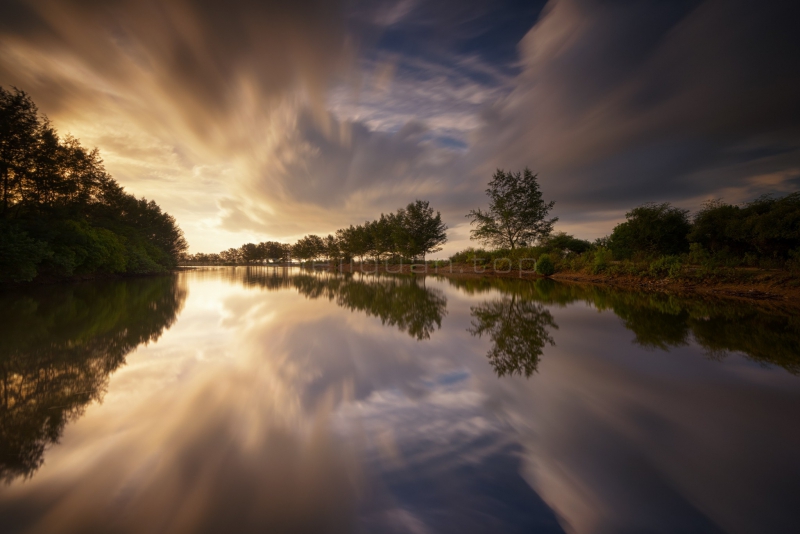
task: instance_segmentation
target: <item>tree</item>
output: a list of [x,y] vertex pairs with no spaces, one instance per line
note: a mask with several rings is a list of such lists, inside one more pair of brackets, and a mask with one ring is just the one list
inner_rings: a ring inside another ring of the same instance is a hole
[[416,200],[405,208],[398,210],[395,219],[394,240],[397,248],[403,256],[414,259],[419,256],[424,257],[428,254],[441,250],[441,245],[447,241],[446,233],[447,227],[442,221],[440,213],[433,210],[430,206],[428,201]]
[[476,226],[471,232],[471,239],[478,240],[497,248],[515,248],[520,245],[531,244],[548,236],[558,218],[545,219],[556,202],[544,203],[537,179],[538,175],[533,174],[527,167],[523,172],[512,173],[498,169],[493,176],[486,193],[490,200],[488,211],[472,210],[465,216],[471,219],[470,224]]
[[790,250],[800,251],[800,192],[796,192],[780,198],[769,196],[763,196],[745,205],[742,211],[743,218],[741,226],[741,231],[754,251],[762,257],[785,258],[789,257]]
[[355,226],[351,225],[347,228],[338,230],[337,235],[341,251],[346,255],[352,257],[359,257],[362,262],[365,255],[367,255],[371,248],[371,241],[369,233],[366,227],[369,223],[365,223],[364,227],[361,225]]
[[268,261],[276,263],[279,262],[284,261],[288,255],[287,245],[274,241],[260,242],[258,246],[259,250],[259,258]]
[[695,214],[691,230],[687,236],[690,243],[699,243],[709,251],[713,253],[726,252],[743,253],[747,251],[747,245],[744,241],[740,229],[741,211],[739,207],[724,203],[720,200],[712,200],[704,203],[700,211]]
[[259,261],[259,249],[257,245],[253,243],[247,243],[241,246],[239,255],[240,255],[241,260],[248,264],[255,261]]
[[292,248],[292,252],[293,256],[301,260],[314,260],[325,254],[325,244],[322,238],[316,235],[307,235],[299,240]]
[[60,138],[47,119],[38,115],[37,108],[26,93],[18,90],[8,91],[0,87],[0,216],[4,238],[0,244],[0,279],[28,280],[43,274],[55,278],[81,274],[106,273],[145,273],[160,272],[175,266],[188,247],[182,232],[173,217],[163,211],[155,202],[129,194],[106,172],[97,149],[87,150],[73,137]]
[[393,238],[393,230],[396,224],[394,214],[385,215],[382,213],[378,219],[370,224],[369,229],[371,236],[371,240],[373,247],[373,251],[376,261],[380,261],[383,256],[396,252],[395,242]]
[[547,249],[551,251],[567,252],[571,253],[580,254],[592,248],[592,244],[588,241],[576,238],[575,237],[564,232],[559,232],[542,240],[542,245]]
[[648,203],[634,209],[626,214],[626,221],[616,226],[612,232],[609,241],[609,247],[617,259],[628,259],[638,252],[649,256],[666,255],[674,255],[687,252],[689,248],[687,237],[691,229],[688,217],[688,211],[674,207],[667,203],[658,204]]
[[38,116],[37,107],[26,93],[17,89],[12,92],[7,91],[0,87],[0,187],[1,201],[0,208],[4,217],[8,217],[9,209],[21,199],[22,180],[26,173],[32,168],[40,133],[43,126]]
[[329,261],[333,261],[339,259],[341,255],[341,252],[338,241],[334,235],[330,234],[324,239],[324,253]]

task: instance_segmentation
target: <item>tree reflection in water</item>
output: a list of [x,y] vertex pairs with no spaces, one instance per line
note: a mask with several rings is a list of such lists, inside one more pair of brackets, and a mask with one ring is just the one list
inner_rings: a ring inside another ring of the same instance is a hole
[[[777,365],[794,374],[800,374],[800,321],[795,307],[772,303],[743,302],[698,295],[677,295],[655,292],[631,291],[602,286],[559,283],[548,279],[528,280],[487,278],[445,278],[446,282],[469,295],[498,291],[503,297],[472,308],[473,322],[469,331],[477,336],[489,335],[493,345],[487,356],[498,373],[530,376],[536,369],[545,345],[554,343],[549,331],[558,327],[547,308],[585,302],[600,311],[611,310],[634,335],[634,343],[646,348],[666,351],[693,342],[703,347],[710,358],[719,360],[736,351],[761,364]],[[272,290],[293,288],[310,299],[326,298],[343,307],[380,318],[383,324],[394,326],[420,340],[427,339],[441,326],[441,321],[447,312],[447,298],[439,289],[426,287],[424,277],[363,275],[340,275],[324,272],[298,271],[269,267],[223,269],[208,275],[217,278],[222,275],[230,281]]]
[[124,363],[126,355],[141,344],[157,340],[174,322],[185,300],[186,291],[175,276],[156,277],[99,283],[95,282],[34,289],[0,298],[0,428],[0,478],[6,482],[31,475],[42,465],[44,452],[52,444],[57,443],[67,423],[81,416],[87,406],[104,395],[110,374]]
[[308,299],[325,298],[348,310],[360,312],[379,318],[383,324],[394,327],[418,340],[430,339],[431,335],[441,327],[442,319],[447,315],[447,299],[440,289],[425,287],[425,277],[348,274],[341,275],[303,270],[299,272],[280,268],[266,267],[248,267],[224,270],[223,275],[230,281],[236,281],[247,287],[258,287],[271,291],[293,288]]
[[[779,302],[752,302],[723,299],[700,295],[679,295],[656,292],[629,291],[600,286],[558,283],[550,280],[537,280],[533,282],[525,280],[483,278],[479,279],[447,279],[451,283],[470,295],[494,291],[550,306],[563,306],[577,302],[584,302],[601,311],[611,310],[622,320],[625,327],[634,334],[634,343],[646,348],[667,351],[672,348],[697,343],[711,359],[720,360],[732,353],[740,353],[759,364],[780,366],[793,374],[800,374],[800,316],[793,305]],[[532,327],[538,328],[533,320]]]
[[519,374],[528,377],[536,371],[545,344],[556,345],[549,332],[550,328],[558,328],[550,312],[542,305],[531,300],[524,299],[512,293],[511,297],[505,294],[502,298],[469,308],[473,319],[468,331],[474,336],[488,335],[493,345],[486,356],[498,376]]

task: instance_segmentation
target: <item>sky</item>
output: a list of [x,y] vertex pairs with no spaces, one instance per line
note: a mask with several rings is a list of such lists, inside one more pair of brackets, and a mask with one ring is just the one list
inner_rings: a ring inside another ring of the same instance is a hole
[[152,199],[177,218],[194,252],[212,252],[264,240],[292,241],[308,233],[325,234],[397,209],[418,198],[429,200],[450,228],[443,256],[469,245],[468,210],[486,206],[485,188],[495,169],[537,171],[545,200],[555,200],[556,229],[590,240],[608,234],[629,209],[646,202],[668,202],[694,211],[711,198],[739,204],[765,194],[784,194],[800,189],[800,32],[796,31],[798,8],[788,1],[534,0],[313,0],[309,1],[203,0],[4,0],[0,5],[0,86],[25,89],[62,134],[73,134],[86,146],[99,148],[108,170],[130,193]]

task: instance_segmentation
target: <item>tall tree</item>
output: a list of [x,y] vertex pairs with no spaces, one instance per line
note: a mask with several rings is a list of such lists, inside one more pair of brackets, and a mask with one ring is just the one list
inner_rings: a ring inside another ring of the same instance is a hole
[[174,266],[187,248],[186,241],[174,218],[165,212],[154,202],[128,194],[106,171],[97,149],[87,150],[73,137],[60,138],[45,117],[39,115],[36,107],[27,94],[16,89],[9,91],[0,87],[0,281],[29,280],[41,274],[56,278],[89,273],[135,273],[158,272]]
[[433,210],[430,206],[428,201],[416,200],[405,208],[398,211],[395,217],[395,229],[394,233],[395,243],[399,251],[406,257],[414,259],[420,256],[424,258],[427,254],[439,251],[447,239],[446,234],[447,226],[442,222],[440,213]]
[[330,234],[324,238],[324,254],[329,261],[335,261],[341,257],[341,250],[338,241],[334,235]]
[[325,244],[323,239],[316,235],[307,235],[299,240],[292,248],[292,252],[293,256],[301,260],[314,260],[325,254]]
[[36,106],[27,94],[17,89],[11,92],[0,87],[0,184],[2,196],[0,208],[4,217],[8,216],[9,210],[15,202],[20,199],[23,176],[32,168],[42,126]]
[[391,213],[387,215],[381,214],[380,218],[372,222],[369,228],[373,247],[372,251],[375,257],[376,261],[380,261],[383,257],[396,251],[395,242],[393,238],[393,229],[395,225],[395,215]]
[[498,168],[485,191],[490,200],[488,211],[472,210],[467,214],[475,228],[471,230],[471,239],[479,240],[493,247],[514,249],[518,246],[531,244],[549,235],[557,218],[546,219],[555,202],[544,202],[539,186],[537,176],[526,167],[522,173],[505,172]]

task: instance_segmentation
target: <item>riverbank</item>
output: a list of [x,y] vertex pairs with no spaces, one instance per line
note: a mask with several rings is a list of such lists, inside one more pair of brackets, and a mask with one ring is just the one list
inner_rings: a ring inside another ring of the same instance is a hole
[[[613,286],[630,289],[650,291],[706,294],[738,299],[782,301],[800,306],[800,276],[783,270],[749,269],[735,269],[726,274],[704,277],[673,279],[626,275],[590,274],[578,272],[557,272],[549,278],[560,281]],[[536,279],[544,277],[531,271],[507,270],[497,270],[465,264],[436,266],[432,264],[426,265],[377,265],[373,264],[344,264],[331,267],[326,264],[317,264],[315,268],[329,270],[334,269],[340,272],[351,272],[399,274],[433,275],[462,278],[495,278]]]

